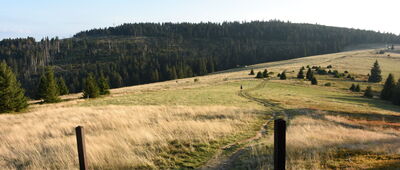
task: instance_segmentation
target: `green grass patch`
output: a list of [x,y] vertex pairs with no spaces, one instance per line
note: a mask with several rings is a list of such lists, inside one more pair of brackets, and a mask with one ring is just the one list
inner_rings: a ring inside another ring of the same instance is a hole
[[[164,150],[160,153],[160,157],[156,158],[156,167],[160,169],[192,169],[197,168],[203,165],[215,155],[217,151],[221,149],[223,146],[253,137],[258,131],[260,127],[264,122],[265,120],[269,119],[269,116],[264,113],[260,114],[260,118],[251,123],[251,125],[239,132],[235,134],[216,140],[207,143],[197,142],[188,143],[182,142],[175,140],[170,141],[168,149]],[[226,150],[222,150],[222,154],[226,155],[232,152],[244,144],[235,144]]]
[[258,106],[256,102],[253,102],[238,96],[237,94],[240,89],[241,84],[245,88],[250,88],[256,86],[260,81],[239,81],[237,82],[229,82],[213,86],[209,86],[196,88],[182,89],[169,89],[157,91],[145,92],[141,92],[132,94],[128,94],[123,96],[109,97],[93,100],[89,100],[82,103],[81,106],[93,106],[116,105],[186,105],[193,106],[200,105],[198,106],[213,105],[238,106],[239,107],[248,107],[263,108]]

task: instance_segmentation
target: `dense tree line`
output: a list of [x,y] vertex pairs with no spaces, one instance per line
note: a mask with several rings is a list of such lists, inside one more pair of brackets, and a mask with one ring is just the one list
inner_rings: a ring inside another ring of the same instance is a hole
[[318,54],[337,52],[350,45],[365,43],[400,43],[400,37],[392,34],[361,30],[306,24],[299,24],[277,21],[256,21],[242,23],[236,22],[214,23],[148,23],[126,24],[119,26],[85,31],[78,33],[73,37],[61,40],[57,38],[45,38],[39,41],[32,38],[14,39],[5,39],[0,42],[0,60],[4,60],[16,74],[22,85],[26,89],[27,95],[33,98],[38,96],[38,85],[46,66],[53,66],[57,85],[62,86],[66,85],[67,89],[60,90],[59,93],[83,91],[89,72],[94,77],[102,77],[110,82],[111,88],[161,81],[207,74],[212,72],[256,63],[288,59]]

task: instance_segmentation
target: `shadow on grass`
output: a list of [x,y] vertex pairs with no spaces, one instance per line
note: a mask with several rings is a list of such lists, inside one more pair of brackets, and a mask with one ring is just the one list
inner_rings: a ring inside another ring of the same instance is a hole
[[400,107],[395,105],[394,105],[388,101],[384,101],[379,99],[372,99],[363,97],[355,96],[347,96],[349,97],[341,96],[330,96],[327,98],[334,99],[349,102],[357,103],[362,104],[368,104],[374,107],[375,107],[386,110],[400,113]]
[[371,168],[366,169],[369,170],[399,170],[400,168],[400,160],[397,160],[390,162],[383,165],[376,166]]

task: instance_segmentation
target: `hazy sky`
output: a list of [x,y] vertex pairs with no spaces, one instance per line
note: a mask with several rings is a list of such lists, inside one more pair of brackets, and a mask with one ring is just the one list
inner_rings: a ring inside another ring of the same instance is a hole
[[141,22],[202,22],[244,21],[277,19],[287,21],[297,22],[316,23],[326,25],[367,29],[385,32],[400,33],[399,10],[400,0],[139,0],[34,0],[0,0],[0,39],[12,37],[23,37],[32,36],[38,39],[47,36],[51,37],[58,36],[62,38],[69,37],[82,30],[117,25],[124,23]]

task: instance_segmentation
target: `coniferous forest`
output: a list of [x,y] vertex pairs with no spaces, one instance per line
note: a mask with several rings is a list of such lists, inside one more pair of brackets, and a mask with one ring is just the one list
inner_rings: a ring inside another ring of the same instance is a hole
[[53,66],[56,79],[63,79],[68,88],[66,90],[73,93],[82,91],[85,85],[85,81],[88,76],[101,77],[107,79],[110,83],[111,88],[148,83],[207,74],[212,72],[251,64],[302,57],[312,55],[339,52],[348,46],[366,43],[400,43],[400,37],[393,34],[362,30],[307,24],[298,24],[273,20],[269,21],[210,23],[147,23],[125,24],[120,26],[84,31],[78,33],[72,37],[67,39],[47,38],[38,41],[33,38],[7,39],[0,41],[0,60],[4,60],[10,66],[25,90],[28,97],[37,98],[40,77],[45,71],[45,66]]

